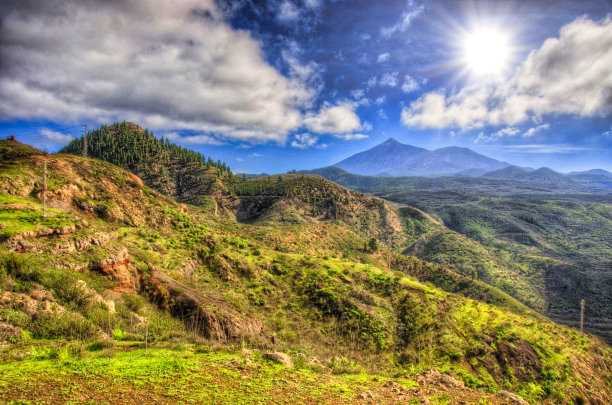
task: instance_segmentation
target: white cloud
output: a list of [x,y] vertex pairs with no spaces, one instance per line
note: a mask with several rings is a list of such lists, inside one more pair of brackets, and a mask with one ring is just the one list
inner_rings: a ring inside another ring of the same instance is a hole
[[490,142],[500,138],[505,137],[514,136],[520,132],[519,128],[511,127],[506,127],[500,130],[499,130],[492,134],[488,135],[484,134],[483,132],[479,133],[478,137],[474,141],[474,143],[478,143],[482,141],[486,142]]
[[348,141],[351,140],[359,140],[369,138],[369,136],[365,134],[355,133],[353,134],[339,134],[333,135],[336,137],[340,139]]
[[382,104],[386,101],[386,97],[387,96],[383,95],[374,100],[374,102],[376,105],[380,105]]
[[381,33],[384,37],[388,38],[397,32],[405,32],[411,24],[414,19],[424,12],[425,8],[422,4],[417,5],[413,0],[407,0],[407,10],[403,12],[400,19],[397,23],[390,27],[382,28]]
[[537,122],[546,114],[573,114],[583,117],[611,114],[612,108],[612,17],[596,23],[585,17],[580,17],[560,30],[559,38],[548,38],[539,49],[532,51],[510,79],[502,83],[481,83],[467,86],[455,94],[446,95],[436,92],[425,94],[402,110],[402,122],[408,126],[420,128],[428,127],[433,128],[456,127],[465,129],[478,128],[489,125],[513,125],[531,118]]
[[349,133],[362,129],[359,116],[355,112],[357,104],[353,102],[344,102],[334,105],[326,102],[322,107],[318,113],[308,113],[304,119],[305,126],[312,132],[319,134],[330,134],[335,135]]
[[398,77],[399,73],[397,72],[393,72],[391,73],[387,73],[381,76],[379,83],[380,86],[394,87],[397,86],[398,82]]
[[529,129],[523,133],[523,137],[530,137],[541,131],[549,129],[550,125],[548,124],[542,124],[535,127],[533,127]]
[[378,116],[383,119],[388,119],[388,117],[386,113],[383,109],[379,109],[377,112]]
[[44,136],[46,138],[54,142],[59,143],[66,143],[70,142],[73,138],[73,136],[68,134],[66,134],[48,129],[49,128],[43,128],[40,130],[40,134]]
[[244,162],[244,159],[240,157],[236,157],[235,160],[238,162]]
[[280,5],[277,17],[277,19],[283,22],[293,21],[297,20],[300,16],[300,10],[290,1],[286,0]]
[[312,147],[317,143],[319,137],[306,133],[301,134],[295,134],[291,143],[292,148],[305,149]]
[[311,101],[323,87],[323,82],[321,75],[323,69],[320,65],[313,61],[306,63],[299,60],[303,58],[304,50],[300,47],[298,43],[294,41],[290,41],[281,53],[282,56],[289,68],[289,73],[291,77],[297,79],[297,83],[307,84],[308,86],[303,90],[310,93],[308,97]]
[[292,66],[292,77],[286,78],[266,62],[260,44],[248,32],[235,30],[224,20],[213,0],[180,0],[169,2],[138,0],[107,2],[67,0],[59,2],[33,1],[0,3],[0,14],[2,18],[2,41],[0,51],[0,119],[30,119],[45,118],[63,122],[71,122],[90,119],[106,122],[126,119],[156,130],[191,130],[249,142],[285,141],[288,134],[302,125],[303,110],[308,108],[317,92],[302,81],[314,67],[306,65],[301,71],[297,63]]
[[249,157],[254,158],[262,158],[264,155],[254,152],[255,153],[250,154]]
[[422,87],[421,86],[414,78],[409,75],[405,75],[404,81],[401,86],[402,91],[405,93],[410,93],[418,90]]
[[389,61],[390,59],[390,53],[385,53],[378,55],[377,62],[378,63],[384,63]]

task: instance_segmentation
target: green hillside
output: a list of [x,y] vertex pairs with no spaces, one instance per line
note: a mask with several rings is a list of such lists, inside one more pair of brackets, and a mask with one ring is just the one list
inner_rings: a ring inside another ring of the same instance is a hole
[[[424,191],[378,194],[386,199],[418,207],[440,219],[446,227],[469,238],[462,238],[443,231],[433,236],[423,236],[428,240],[417,254],[421,258],[450,266],[469,274],[470,268],[475,268],[480,278],[498,287],[557,321],[579,328],[580,299],[586,299],[585,329],[607,339],[612,339],[612,243],[612,201],[611,197],[567,194],[561,196],[485,197],[472,194],[434,192]],[[506,274],[507,280],[491,278],[500,271]]]
[[[280,221],[268,208],[254,220],[236,222],[230,203],[250,204],[255,200],[240,197],[261,181],[268,183],[275,204],[302,200],[313,193],[299,193],[309,176],[258,180],[220,195],[218,204],[184,206],[141,184],[136,176],[107,162],[70,155],[47,155],[14,141],[0,141],[0,215],[1,219],[0,315],[3,340],[0,388],[2,401],[62,402],[75,401],[119,402],[125,400],[178,402],[279,400],[288,396],[304,402],[350,402],[368,400],[383,403],[406,401],[448,403],[453,397],[468,402],[510,403],[511,391],[532,402],[571,403],[592,400],[608,403],[612,397],[609,384],[612,361],[610,348],[597,339],[536,316],[494,289],[441,267],[389,251],[384,243],[373,250],[367,222],[351,224],[348,219],[375,203],[385,213],[384,202],[311,180],[321,197],[296,214],[309,221]],[[493,293],[513,312],[421,283],[416,277],[433,280],[441,286],[493,302]],[[49,172],[46,217],[41,213],[41,161],[46,160]],[[264,357],[271,352],[287,352],[295,368],[272,364]],[[333,199],[344,206],[334,210]]]

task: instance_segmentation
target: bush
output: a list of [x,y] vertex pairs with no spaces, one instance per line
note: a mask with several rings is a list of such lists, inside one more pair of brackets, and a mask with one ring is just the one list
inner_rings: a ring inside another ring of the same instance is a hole
[[138,312],[144,305],[144,300],[141,296],[133,294],[126,293],[122,293],[122,298],[125,304],[130,310],[134,312]]
[[44,314],[36,318],[32,323],[31,330],[35,338],[51,339],[56,338],[69,338],[88,339],[96,337],[99,331],[90,321],[76,314],[67,312],[60,315],[54,314]]

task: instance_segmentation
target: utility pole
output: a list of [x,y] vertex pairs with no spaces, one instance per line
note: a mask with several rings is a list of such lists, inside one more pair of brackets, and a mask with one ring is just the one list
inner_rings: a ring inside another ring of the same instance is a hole
[[581,307],[580,326],[581,333],[583,333],[584,317],[585,304],[585,300],[583,298],[580,303]]
[[87,141],[86,137],[87,133],[87,126],[84,124],[82,124],[83,138],[83,144],[82,155],[85,157],[87,157]]
[[42,216],[43,218],[46,217],[46,202],[47,182],[47,162],[45,159],[43,162],[43,179],[42,200],[42,207],[43,211]]

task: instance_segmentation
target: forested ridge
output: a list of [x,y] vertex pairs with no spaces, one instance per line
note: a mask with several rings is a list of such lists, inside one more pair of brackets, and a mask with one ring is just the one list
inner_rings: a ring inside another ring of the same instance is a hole
[[135,124],[124,121],[110,125],[103,125],[97,129],[89,132],[83,137],[74,139],[66,146],[60,149],[59,153],[84,154],[104,160],[120,166],[129,166],[154,160],[159,163],[168,163],[172,160],[178,160],[181,164],[196,163],[207,168],[215,167],[222,173],[231,173],[231,170],[227,164],[219,160],[215,161],[210,157],[206,158],[203,154],[172,143],[166,137],[156,138],[152,132],[141,128]]

